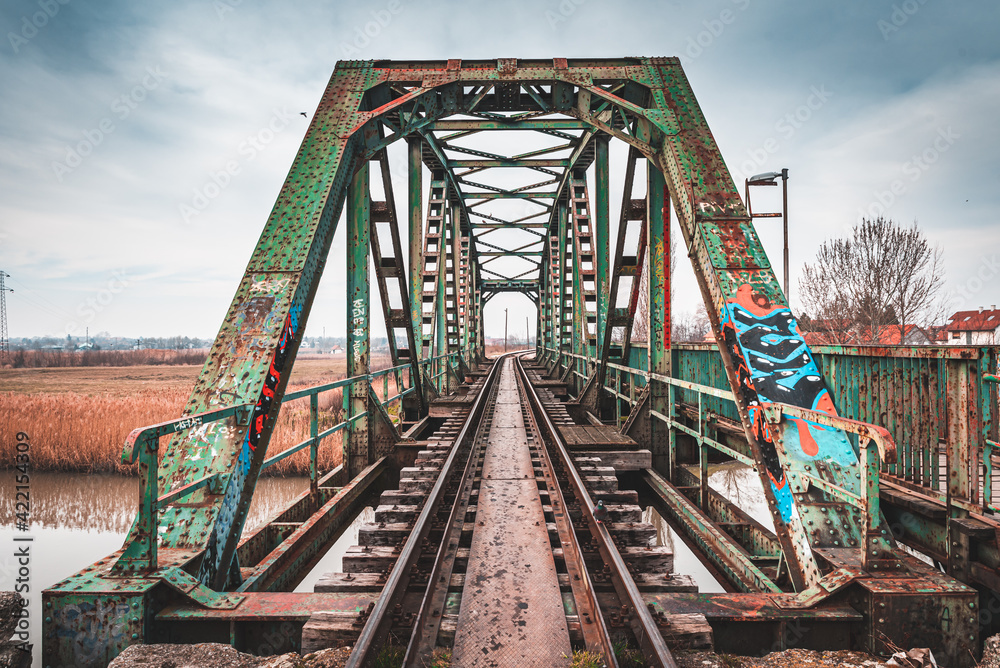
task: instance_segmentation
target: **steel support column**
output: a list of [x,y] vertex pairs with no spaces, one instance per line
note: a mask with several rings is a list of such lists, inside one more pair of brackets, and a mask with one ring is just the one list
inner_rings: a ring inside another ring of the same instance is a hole
[[557,207],[558,253],[557,294],[558,305],[557,314],[558,332],[557,337],[559,353],[556,362],[557,374],[565,360],[568,368],[570,358],[564,354],[572,351],[572,307],[567,305],[567,298],[573,297],[569,293],[572,287],[571,283],[567,278],[567,267],[569,258],[568,247],[568,211],[565,202],[558,202]]
[[411,317],[414,333],[417,338],[416,349],[412,353],[419,361],[423,353],[422,336],[423,268],[422,252],[423,248],[423,238],[422,159],[421,155],[422,141],[418,135],[408,139],[408,211],[409,233],[409,278]]
[[[647,233],[648,291],[648,368],[650,372],[667,376],[671,375],[670,259],[669,249],[670,237],[670,205],[669,194],[662,173],[651,165],[648,170],[647,203]],[[661,472],[669,472],[670,463],[673,459],[670,449],[669,428],[662,420],[650,419],[650,445],[653,457],[653,468]],[[649,409],[663,415],[669,413],[669,392],[667,383],[649,378]]]
[[436,290],[436,295],[434,304],[435,326],[435,344],[434,357],[442,357],[439,363],[439,369],[434,372],[437,376],[443,367],[444,373],[440,376],[437,387],[440,393],[447,394],[451,393],[450,380],[450,375],[447,371],[449,349],[447,327],[448,327],[446,301],[447,297],[447,251],[451,217],[452,213],[449,207],[445,206],[446,211],[442,213],[442,223],[438,256]]
[[[609,147],[610,137],[602,134],[595,137],[595,209],[593,213],[593,235],[596,257],[597,326],[597,346],[603,345],[608,316],[609,291]],[[591,354],[598,358],[602,352],[595,349]]]
[[[366,161],[355,174],[349,188],[347,200],[347,377],[366,376],[370,373],[370,320],[369,315],[370,293],[369,279],[370,221],[370,200],[369,165]],[[371,463],[369,437],[367,410],[370,384],[366,381],[352,383],[347,398],[347,416],[352,419],[347,428],[344,458],[347,470],[347,478],[352,479]]]

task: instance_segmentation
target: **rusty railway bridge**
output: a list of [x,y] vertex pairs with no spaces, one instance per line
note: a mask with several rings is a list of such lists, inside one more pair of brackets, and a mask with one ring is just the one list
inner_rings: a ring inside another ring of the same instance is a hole
[[[352,666],[370,665],[387,646],[399,646],[406,666],[419,666],[446,647],[454,665],[565,665],[574,649],[600,653],[607,665],[673,666],[672,648],[714,646],[717,651],[752,654],[795,646],[818,649],[857,648],[885,655],[892,646],[930,646],[946,666],[971,666],[984,638],[1000,627],[1000,519],[993,504],[997,349],[986,347],[807,347],[683,71],[676,58],[578,59],[341,63],[334,71],[181,418],[133,431],[122,455],[141,472],[140,510],[121,550],[44,591],[44,665],[104,665],[132,643],[222,642],[260,654],[353,644]],[[348,379],[292,393],[285,388],[345,202]],[[670,216],[675,216],[719,345],[675,345],[670,341]],[[528,353],[486,359],[482,311],[501,292],[522,292],[537,303],[537,347]],[[301,450],[310,452],[309,489],[257,529],[243,530],[260,471]],[[768,527],[708,483],[712,466],[731,460],[758,473],[771,515]],[[691,577],[673,573],[672,547],[660,544],[643,508],[653,507],[723,586],[724,593],[701,593]],[[378,506],[336,573],[325,575],[310,593],[292,591],[367,504]],[[312,435],[283,453],[268,453],[268,442],[283,401],[309,400]],[[371,257],[393,365],[374,373],[370,367]],[[616,245],[611,256],[609,142],[627,144]],[[408,162],[407,206],[401,216],[394,201],[387,147],[403,139]],[[338,388],[344,392],[344,419],[331,427],[320,409],[320,395]],[[470,148],[471,139],[537,147],[514,154]],[[343,465],[320,472],[316,453],[343,445]],[[520,187],[491,185],[496,173],[535,175]],[[638,316],[648,317],[646,342],[632,339]],[[401,226],[408,226],[409,254],[404,256]],[[636,310],[644,289],[649,309]]]

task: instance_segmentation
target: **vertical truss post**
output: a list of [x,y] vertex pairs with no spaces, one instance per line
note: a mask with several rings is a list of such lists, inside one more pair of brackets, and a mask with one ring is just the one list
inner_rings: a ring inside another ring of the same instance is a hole
[[559,227],[557,220],[549,237],[549,297],[550,303],[548,329],[549,346],[552,351],[549,363],[558,366],[561,336],[562,308],[561,300],[562,280],[559,268],[561,253],[558,233]]
[[460,322],[462,358],[464,366],[469,367],[474,361],[470,347],[471,339],[470,335],[473,323],[472,304],[470,297],[473,282],[470,270],[470,240],[467,235],[463,235],[460,240],[459,257],[460,270],[459,281],[461,291],[458,306]]
[[546,246],[543,266],[539,269],[544,274],[543,293],[542,301],[545,305],[545,312],[542,318],[540,331],[545,349],[544,359],[546,366],[550,363],[553,355],[551,351],[555,349],[557,345],[556,333],[557,329],[557,300],[555,295],[557,290],[556,267],[558,260],[558,250],[557,239],[550,231],[546,239]]
[[[439,289],[442,285],[440,278],[443,269],[444,255],[444,223],[447,194],[447,186],[442,172],[438,171],[432,174],[429,199],[427,207],[426,229],[423,241],[422,266],[420,281],[420,313],[421,323],[420,330],[422,359],[431,359],[442,353],[440,339],[444,329],[438,326],[443,313],[443,304],[439,305]],[[440,360],[436,360],[430,366],[429,377],[425,379],[425,386],[440,392],[441,384],[436,369],[440,367]]]
[[[646,206],[644,200],[632,200],[632,194],[636,163],[640,154],[635,148],[630,148],[626,164],[621,210],[618,228],[615,258],[609,281],[608,307],[603,340],[600,341],[600,359],[597,370],[597,388],[604,388],[609,362],[627,363],[632,324],[634,319],[637,291],[641,280],[642,258],[645,252],[646,234]],[[631,226],[639,226],[639,244],[634,254],[626,248],[628,233]],[[627,291],[629,295],[626,308],[619,307]],[[620,383],[620,376],[615,377]],[[624,284],[622,278],[628,279]]]
[[[560,201],[557,205],[557,227],[558,241],[557,256],[558,260],[557,281],[557,298],[558,302],[557,317],[557,343],[556,347],[559,351],[556,360],[556,374],[560,373],[565,353],[571,350],[572,342],[572,308],[567,306],[567,296],[571,300],[572,296],[569,292],[572,286],[567,279],[567,266],[569,259],[567,215],[567,208],[565,202]],[[570,366],[567,360],[567,369]]]
[[464,335],[463,310],[462,306],[463,298],[463,287],[464,283],[462,253],[463,235],[460,224],[460,210],[458,204],[452,204],[452,212],[450,229],[451,237],[449,245],[449,253],[451,260],[451,269],[449,285],[452,294],[448,311],[448,316],[451,323],[449,327],[449,351],[458,354],[456,367],[456,371],[460,377],[459,381],[464,378],[465,352],[463,345]]
[[536,312],[536,350],[535,357],[543,362],[546,356],[544,339],[546,322],[546,315],[549,303],[548,296],[548,283],[547,279],[549,262],[548,261],[548,244],[546,243],[543,252],[541,264],[539,266],[539,291],[538,308]]
[[309,453],[310,491],[310,495],[314,504],[314,508],[318,508],[319,493],[318,492],[318,468],[319,424],[318,420],[319,412],[318,393],[313,393],[310,397],[310,448]]
[[156,538],[157,530],[159,486],[158,481],[158,437],[146,436],[133,445],[138,451],[138,474],[140,486],[140,508],[131,533],[136,539],[126,542],[122,555],[114,564],[112,572],[118,574],[128,574],[155,571],[158,566],[157,558],[158,544]]
[[418,136],[408,138],[408,206],[409,238],[409,275],[411,318],[414,334],[417,338],[416,348],[412,353],[417,363],[416,373],[420,375],[419,362],[424,354],[422,342],[422,298],[423,260],[422,255],[423,245],[422,241],[423,223],[422,188],[422,139]]
[[[370,215],[369,164],[364,162],[351,181],[347,200],[347,298],[347,377],[366,376],[370,373],[369,288]],[[347,479],[352,479],[370,464],[368,417],[356,417],[367,413],[369,386],[368,380],[361,380],[350,385],[347,416],[350,420],[345,438],[346,448],[344,459],[347,470]]]
[[574,381],[578,396],[589,373],[589,363],[596,349],[597,311],[596,261],[594,256],[593,227],[585,171],[574,172],[569,184],[570,214],[572,241],[572,268],[573,338],[574,352],[583,358],[574,358],[573,365],[580,374]]
[[[649,165],[647,195],[647,258],[649,275],[648,282],[648,368],[650,372],[667,376],[671,376],[670,259],[669,251],[670,233],[670,207],[669,194],[662,173],[653,165]],[[673,456],[670,450],[669,428],[661,419],[649,419],[653,469],[667,473]],[[668,384],[651,377],[649,381],[649,410],[666,416],[670,409]]]
[[477,323],[476,335],[477,339],[477,359],[485,360],[485,339],[484,326],[483,309],[485,304],[482,294],[481,283],[477,283],[477,288],[475,294],[476,303]]
[[[610,136],[602,133],[596,136],[595,151],[595,189],[594,233],[593,231],[596,259],[597,327],[597,345],[603,344],[608,316],[609,288],[609,149]],[[592,355],[599,356],[601,351],[595,350]]]
[[[573,223],[570,228],[571,242],[568,246],[568,256],[570,265],[569,282],[571,287],[572,323],[571,351],[576,355],[587,357],[587,343],[588,339],[586,331],[587,321],[585,309],[584,283],[582,269],[583,261],[580,242],[581,232],[580,227],[577,223],[577,203],[575,199],[575,191],[571,193],[570,215]],[[586,374],[586,362],[577,357],[570,357],[567,361],[568,366],[571,371],[568,377],[569,386],[575,395],[579,395],[582,384],[579,377],[572,372]]]
[[[435,374],[438,378],[438,391],[445,394],[450,393],[449,382],[449,375],[447,371],[448,358],[447,313],[445,306],[446,298],[446,268],[447,254],[444,247],[447,242],[447,228],[443,228],[441,234],[441,249],[438,256],[435,304],[434,308],[435,326],[435,344],[434,357],[439,358]],[[441,370],[445,371],[441,375]]]
[[969,405],[976,405],[970,390],[970,364],[965,360],[947,360],[946,365],[947,388],[945,396],[947,419],[946,465],[946,497],[948,513],[948,574],[967,583],[970,577],[970,543],[968,533],[962,530],[962,522],[970,515],[966,509],[958,506],[952,501],[963,501],[975,504],[976,499],[973,490],[973,477],[969,474],[978,471],[978,455],[972,446],[975,430],[971,428],[969,420]]

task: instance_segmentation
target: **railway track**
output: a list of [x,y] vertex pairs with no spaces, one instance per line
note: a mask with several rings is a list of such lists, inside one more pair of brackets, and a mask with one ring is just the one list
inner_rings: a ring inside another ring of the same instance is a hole
[[[656,528],[642,520],[636,491],[619,489],[614,469],[587,455],[571,455],[557,425],[572,423],[564,404],[553,395],[534,369],[514,354],[503,356],[469,388],[468,400],[440,425],[418,455],[414,466],[401,469],[399,489],[383,492],[373,523],[360,528],[359,543],[344,555],[344,573],[327,575],[323,591],[381,591],[377,600],[352,628],[321,618],[302,637],[326,629],[328,641],[357,636],[348,666],[371,666],[391,648],[407,667],[427,666],[443,652],[454,666],[568,666],[574,652],[586,651],[607,666],[638,665],[671,667],[675,664],[664,638],[663,619],[655,619],[642,599],[642,591],[658,590],[654,580],[672,572],[671,549],[655,546]],[[600,521],[594,514],[596,501],[603,500],[607,513]],[[620,663],[616,652],[629,658]]]

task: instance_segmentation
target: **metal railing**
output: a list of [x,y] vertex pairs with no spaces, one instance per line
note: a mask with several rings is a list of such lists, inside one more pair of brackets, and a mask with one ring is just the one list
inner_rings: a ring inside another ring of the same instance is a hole
[[[994,346],[893,346],[869,347],[813,346],[813,354],[844,419],[881,426],[897,446],[896,456],[872,461],[893,483],[917,487],[949,504],[973,512],[999,512],[993,501],[994,454],[1000,456],[997,434],[997,373],[1000,349]],[[672,349],[674,378],[646,372],[646,351],[642,343],[633,343],[628,364],[608,363],[604,389],[614,398],[614,420],[620,427],[640,398],[651,377],[668,385],[669,416],[651,410],[651,415],[669,425],[671,437],[680,432],[694,439],[700,447],[710,447],[748,465],[754,465],[749,450],[742,451],[712,439],[707,426],[720,417],[739,423],[740,417],[728,385],[728,380],[716,344],[682,344]],[[551,360],[585,359],[568,351],[542,347],[541,352]],[[680,421],[675,408],[682,404],[692,415],[693,425]],[[862,442],[857,442],[861,456],[866,456]]]
[[[615,401],[617,425],[622,423],[621,402],[633,407],[639,398],[639,391],[647,386],[651,379],[667,385],[667,414],[650,409],[650,416],[665,423],[671,431],[671,439],[677,431],[691,437],[699,449],[699,505],[703,508],[707,505],[709,448],[754,468],[756,464],[749,451],[741,451],[710,437],[708,427],[719,413],[708,406],[721,400],[735,405],[735,398],[731,391],[679,379],[615,363],[608,363],[605,388],[610,394],[621,401]],[[769,423],[776,426],[786,418],[800,419],[837,428],[859,436],[859,446],[862,464],[869,464],[868,446],[877,446],[876,466],[864,465],[860,467],[864,473],[860,494],[814,475],[804,474],[809,483],[838,499],[863,511],[874,529],[879,521],[878,506],[879,470],[881,463],[895,461],[896,447],[891,434],[884,428],[850,419],[779,403],[769,403],[764,406],[765,417]],[[679,407],[694,406],[696,428],[679,420]],[[690,403],[679,401],[678,390],[686,391],[689,399],[694,395],[694,401]],[[563,355],[576,358],[580,356],[562,350]],[[670,457],[674,457],[676,449],[670,448]],[[622,392],[623,385],[628,388],[628,395]],[[669,466],[674,467],[675,463],[672,458]]]
[[[212,494],[221,494],[224,472],[216,472],[186,483],[163,494],[159,494],[159,438],[235,417],[236,427],[245,428],[249,426],[254,404],[241,404],[191,415],[133,430],[127,437],[121,460],[126,464],[138,464],[140,483],[140,502],[135,548],[127,547],[122,567],[131,570],[155,569],[157,565],[156,527],[159,510],[208,486]],[[343,392],[345,419],[323,431],[319,431],[319,394],[340,388],[347,388],[364,381],[370,388],[374,379],[383,378],[383,395],[379,402],[384,409],[415,391],[410,373],[412,366],[408,363],[287,393],[281,399],[282,404],[301,399],[309,398],[310,437],[264,460],[262,471],[289,457],[309,448],[310,491],[316,494],[319,476],[318,465],[319,446],[322,441],[368,415],[368,410],[351,416],[348,408],[349,392]],[[397,393],[389,397],[389,376],[394,376]],[[433,362],[427,359],[425,366]]]

